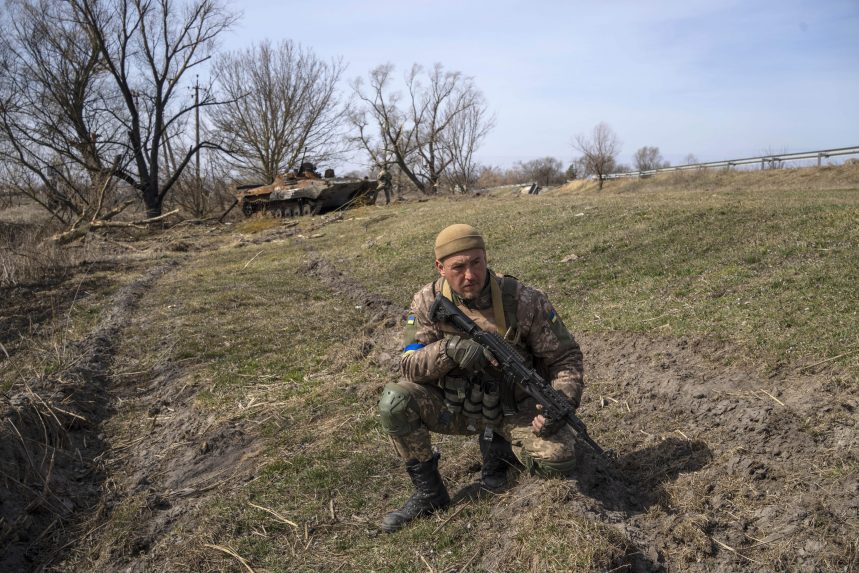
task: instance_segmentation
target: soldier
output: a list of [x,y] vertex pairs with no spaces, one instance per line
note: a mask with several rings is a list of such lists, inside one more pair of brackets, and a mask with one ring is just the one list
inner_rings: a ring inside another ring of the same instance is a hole
[[390,202],[391,196],[391,176],[384,164],[380,168],[378,173],[377,182],[376,197],[378,197],[378,192],[383,190],[385,198],[385,203],[387,206]]
[[490,352],[446,323],[436,324],[429,322],[429,310],[438,292],[443,293],[484,330],[499,332],[522,356],[577,408],[583,391],[582,352],[543,292],[525,285],[512,277],[494,274],[487,266],[484,237],[470,225],[454,224],[441,231],[435,241],[435,265],[440,276],[415,294],[406,322],[401,368],[404,379],[385,385],[379,404],[382,428],[387,432],[416,489],[403,507],[384,516],[381,529],[391,533],[417,517],[428,515],[451,503],[438,469],[439,456],[431,447],[430,432],[461,435],[478,435],[482,457],[481,486],[491,491],[506,487],[508,467],[520,463],[528,470],[545,476],[566,475],[574,468],[574,434],[562,421],[545,418],[534,400],[518,388],[505,387],[493,366],[498,366]]

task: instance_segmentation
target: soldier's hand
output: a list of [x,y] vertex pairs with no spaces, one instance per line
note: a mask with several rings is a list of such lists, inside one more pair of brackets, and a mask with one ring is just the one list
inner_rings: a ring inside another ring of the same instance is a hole
[[455,335],[448,339],[446,350],[447,355],[457,364],[460,369],[470,373],[474,373],[482,371],[490,363],[497,364],[492,354],[478,343],[469,338],[465,338]]
[[538,414],[532,419],[532,430],[535,435],[545,438],[554,434],[566,423],[561,419],[557,419],[546,417],[542,414],[543,410],[543,406],[538,404],[537,407]]

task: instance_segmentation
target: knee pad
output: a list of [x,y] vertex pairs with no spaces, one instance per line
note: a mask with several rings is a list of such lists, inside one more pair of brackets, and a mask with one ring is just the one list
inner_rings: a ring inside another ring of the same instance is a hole
[[421,426],[420,414],[415,401],[407,389],[397,383],[389,383],[384,388],[379,403],[379,410],[382,428],[389,434],[393,436],[401,436],[412,432]]

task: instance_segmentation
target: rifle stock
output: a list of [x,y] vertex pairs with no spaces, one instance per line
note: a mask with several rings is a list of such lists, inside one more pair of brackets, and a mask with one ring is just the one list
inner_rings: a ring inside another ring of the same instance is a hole
[[448,299],[439,293],[430,309],[430,322],[448,322],[468,335],[474,340],[493,354],[498,362],[504,378],[518,386],[543,407],[543,415],[548,418],[562,419],[567,423],[580,439],[600,455],[604,455],[604,450],[589,436],[585,425],[575,414],[572,406],[565,396],[555,389],[534,370],[528,367],[522,360],[518,352],[496,333],[484,331],[477,324],[464,314]]

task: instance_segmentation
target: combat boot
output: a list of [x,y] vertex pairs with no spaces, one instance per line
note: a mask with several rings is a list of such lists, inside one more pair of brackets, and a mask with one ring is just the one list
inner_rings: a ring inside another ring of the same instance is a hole
[[449,505],[450,499],[446,488],[438,471],[438,461],[440,456],[437,452],[428,462],[419,462],[412,460],[406,463],[406,469],[415,487],[415,492],[403,507],[388,514],[382,519],[381,529],[386,532],[394,532],[416,518],[429,515],[436,511]]
[[483,461],[480,482],[485,489],[492,490],[499,490],[505,488],[508,484],[508,469],[512,466],[520,465],[514,454],[510,443],[497,433],[493,433],[492,438],[487,440],[485,435],[481,435],[479,443]]

